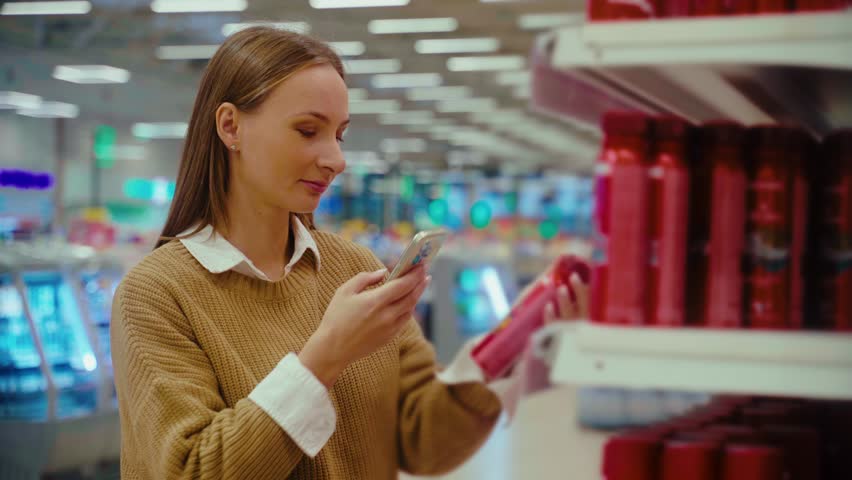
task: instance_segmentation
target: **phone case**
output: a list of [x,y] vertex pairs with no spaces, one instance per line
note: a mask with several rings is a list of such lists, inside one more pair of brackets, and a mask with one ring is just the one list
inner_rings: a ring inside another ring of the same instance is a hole
[[440,249],[447,236],[446,232],[442,230],[432,230],[418,233],[403,253],[395,267],[388,277],[389,280],[403,275],[410,269],[421,263],[428,262]]

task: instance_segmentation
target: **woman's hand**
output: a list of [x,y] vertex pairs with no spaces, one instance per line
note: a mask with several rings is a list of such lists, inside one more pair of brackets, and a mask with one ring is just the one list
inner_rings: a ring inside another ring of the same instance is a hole
[[381,282],[385,277],[387,270],[360,273],[339,287],[329,304],[320,325],[299,354],[300,361],[328,388],[332,386],[341,372],[351,363],[370,354],[393,339],[409,320],[420,297],[431,280],[422,267],[416,267],[401,277],[371,290],[367,289]]
[[[584,319],[588,318],[589,314],[589,286],[585,284],[577,273],[573,273],[569,279],[570,284],[575,296],[576,301],[572,301],[570,292],[567,286],[562,286],[557,289],[557,299],[556,303],[550,303],[545,306],[544,315],[544,323],[547,324],[557,321],[566,321]],[[531,289],[541,278],[541,276],[524,288],[515,304],[522,302]],[[549,275],[551,272],[545,272],[542,276]]]

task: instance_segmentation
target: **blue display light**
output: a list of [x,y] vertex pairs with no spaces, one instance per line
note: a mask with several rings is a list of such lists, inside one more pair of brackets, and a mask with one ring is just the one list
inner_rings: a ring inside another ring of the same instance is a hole
[[54,183],[54,178],[50,173],[44,172],[34,172],[25,170],[11,169],[0,169],[0,187],[4,187],[25,190],[46,190],[51,188]]

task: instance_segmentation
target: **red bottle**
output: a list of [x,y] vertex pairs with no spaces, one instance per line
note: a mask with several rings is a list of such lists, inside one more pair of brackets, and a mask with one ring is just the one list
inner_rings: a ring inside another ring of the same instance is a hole
[[689,192],[690,186],[687,144],[690,129],[686,122],[674,117],[654,119],[652,123],[653,131],[653,165],[650,170],[651,184],[651,248],[649,274],[649,324],[663,326],[681,326],[685,324],[686,272],[689,214]]
[[737,124],[728,121],[705,125],[702,132],[704,153],[710,163],[711,175],[709,248],[704,320],[707,326],[717,328],[735,328],[743,326],[743,275],[742,268],[745,245],[745,220],[747,180],[743,154],[744,129]]
[[681,480],[685,479],[696,480],[718,480],[720,444],[712,441],[690,440],[670,440],[665,443],[662,455],[660,480]]
[[603,480],[657,480],[659,468],[660,441],[651,436],[621,434],[610,438],[606,443],[604,447],[602,467]]
[[[605,318],[608,262],[609,214],[611,171],[610,157],[607,153],[611,148],[613,134],[605,134],[604,142],[595,169],[595,191],[594,222],[593,245],[591,262],[590,317],[593,322],[604,322]],[[606,133],[607,124],[605,117],[602,127]]]
[[784,480],[784,473],[781,451],[775,447],[757,444],[750,445],[730,444],[725,448],[721,480]]
[[809,237],[811,219],[810,213],[812,173],[815,149],[816,145],[812,137],[803,130],[799,129],[791,132],[791,141],[792,145],[789,151],[789,161],[793,169],[791,214],[792,218],[792,231],[790,261],[790,296],[788,325],[795,330],[805,328],[806,274],[811,267],[808,263],[808,258],[814,256],[815,249]]
[[567,286],[572,297],[575,297],[570,285],[570,278],[573,273],[579,274],[584,283],[589,281],[589,270],[587,265],[573,256],[566,255],[558,258],[547,275],[535,285],[521,302],[513,307],[509,314],[497,328],[482,339],[472,352],[473,359],[482,369],[488,380],[499,378],[515,363],[523,351],[531,334],[544,325],[544,307],[557,301],[557,289],[561,286]]
[[642,114],[632,113],[608,114],[604,121],[605,131],[608,138],[604,153],[612,167],[609,209],[609,265],[607,278],[605,322],[609,324],[642,325],[647,323],[647,304],[646,291],[650,234],[649,191],[648,119]]
[[792,180],[795,165],[790,160],[791,139],[797,134],[795,129],[778,126],[755,127],[750,131],[751,141],[751,169],[749,183],[749,216],[748,221],[749,243],[749,266],[747,314],[749,325],[754,328],[788,328],[791,271],[790,267],[790,256],[792,240]]
[[852,130],[844,130],[833,133],[824,140],[824,160],[823,177],[820,227],[822,240],[822,252],[821,279],[819,288],[820,302],[820,315],[822,323],[837,330],[852,330]]

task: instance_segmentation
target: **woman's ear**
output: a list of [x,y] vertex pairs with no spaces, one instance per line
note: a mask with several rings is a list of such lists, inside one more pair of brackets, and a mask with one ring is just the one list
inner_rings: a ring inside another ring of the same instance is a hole
[[239,136],[239,111],[234,104],[227,102],[223,102],[217,109],[215,113],[216,119],[217,135],[229,151],[236,151],[240,149]]

